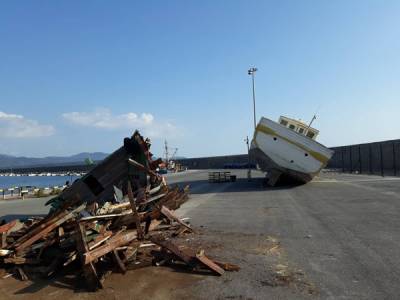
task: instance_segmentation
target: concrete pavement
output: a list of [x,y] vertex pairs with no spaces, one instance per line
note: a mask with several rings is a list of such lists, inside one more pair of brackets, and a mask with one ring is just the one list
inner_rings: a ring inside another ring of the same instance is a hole
[[[400,178],[326,173],[307,185],[289,187],[263,188],[260,178],[250,182],[245,181],[245,171],[235,171],[242,179],[235,183],[217,185],[205,183],[206,173],[198,173],[193,183],[193,192],[200,191],[179,210],[191,219],[195,226],[204,226],[210,242],[218,242],[222,249],[216,252],[234,261],[241,261],[242,271],[237,274],[229,275],[229,283],[222,285],[217,279],[209,278],[192,287],[193,293],[203,298],[244,298],[263,299],[263,297],[294,299],[305,297],[314,297],[324,299],[397,299],[399,294],[400,268]],[[292,272],[294,282],[287,285],[275,286],[271,277],[276,276],[277,265],[287,266],[288,273]],[[271,238],[279,243],[280,250],[279,257],[268,252]],[[213,237],[209,237],[210,232],[215,233]]]

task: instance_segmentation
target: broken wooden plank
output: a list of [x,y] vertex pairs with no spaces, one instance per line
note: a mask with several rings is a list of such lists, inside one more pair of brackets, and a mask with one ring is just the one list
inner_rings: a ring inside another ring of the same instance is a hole
[[103,219],[107,219],[119,217],[128,215],[132,214],[132,212],[131,210],[127,210],[122,213],[116,214],[111,214],[101,215],[86,217],[80,219],[79,221],[83,222],[86,221],[94,221]]
[[40,260],[31,258],[19,257],[10,257],[4,259],[4,263],[9,264],[21,265],[22,264],[39,264],[40,262]]
[[67,259],[63,264],[64,267],[68,265],[74,261],[76,260],[77,256],[77,251],[75,251],[71,252],[68,256]]
[[[130,208],[129,211],[130,213],[119,217],[115,220],[114,220],[110,226],[111,229],[115,229],[120,228],[124,226],[128,226],[135,223],[136,225],[136,221],[135,218],[132,214],[132,210]],[[142,221],[142,219],[143,213],[138,213]]]
[[0,233],[6,233],[11,229],[17,224],[17,220],[14,220],[1,226],[0,227]]
[[84,209],[86,204],[83,204],[78,207],[72,211],[68,213],[61,218],[54,220],[54,223],[51,223],[46,227],[28,239],[15,248],[15,249],[17,253],[21,253],[25,249],[31,245],[38,240],[44,237],[50,232],[62,224],[66,221],[74,217],[74,215]]
[[225,271],[218,265],[206,256],[205,257],[204,250],[199,251],[201,252],[196,253],[196,257],[200,262],[206,266],[211,270],[220,275],[223,275]]
[[7,246],[7,234],[6,232],[2,232],[0,235],[0,248],[6,248]]
[[179,195],[179,191],[178,187],[177,187],[172,190],[169,190],[164,197],[157,202],[157,206],[152,209],[153,210],[148,211],[142,216],[142,220],[147,218],[149,217],[152,219],[156,219],[160,218],[161,213],[160,211],[160,207],[164,205],[164,206],[171,207],[167,204],[171,202],[172,202],[174,198],[175,198]]
[[0,257],[9,255],[10,254],[14,251],[6,249],[5,249],[0,249]]
[[166,197],[166,193],[162,193],[164,194],[160,194],[155,196],[148,199],[143,202],[139,203],[139,204],[141,207],[151,203],[164,197],[165,195]]
[[213,262],[219,266],[226,271],[231,271],[229,272],[235,271],[239,271],[240,269],[241,268],[237,265],[229,263],[223,262],[221,262],[213,260]]
[[128,181],[127,188],[128,196],[131,207],[133,213],[133,217],[135,218],[136,227],[137,231],[138,239],[141,240],[144,238],[144,235],[142,227],[141,228],[140,218],[137,211],[135,202],[134,198],[131,184],[129,180]]
[[157,246],[158,247],[156,244],[152,243],[141,243],[139,246],[139,248],[145,248]]
[[162,182],[161,184],[156,187],[155,187],[151,189],[150,188],[149,194],[152,195],[160,191],[163,185]]
[[121,273],[125,274],[126,272],[126,268],[124,263],[123,262],[120,258],[116,249],[115,248],[112,252],[114,261],[115,261],[118,267],[121,272]]
[[193,267],[195,264],[195,260],[193,256],[189,253],[183,249],[181,249],[175,244],[170,240],[167,240],[156,237],[151,237],[150,240],[154,243],[168,250],[174,254],[176,256],[189,265]]
[[60,226],[58,229],[58,236],[61,237],[64,235],[64,228]]
[[192,253],[192,250],[187,249],[183,249],[178,246],[169,240],[162,239],[157,237],[152,237],[151,241],[173,253],[176,256],[189,265],[193,267],[196,265],[196,261],[200,263],[205,266],[219,275],[224,274],[224,270],[218,265],[206,256],[204,254],[203,250],[198,253],[194,256]]
[[172,236],[177,237],[175,236],[179,236],[185,233],[186,232],[191,232],[185,227],[179,227],[177,231],[173,232]]
[[180,219],[180,218],[175,215],[173,211],[169,210],[167,207],[163,206],[162,205],[161,212],[165,216],[172,221],[175,221],[186,228],[192,232],[193,232],[193,229],[191,227],[181,220]]
[[[43,229],[64,217],[69,214],[69,211],[60,209],[57,212],[47,216],[46,218],[42,219],[38,222],[37,221],[36,223],[34,218],[32,226],[27,233],[20,237],[13,244],[8,247],[11,248],[16,248],[29,239],[33,236],[41,232]],[[79,201],[79,197],[76,197],[71,200],[72,201],[68,201],[63,205],[72,204],[76,202]]]
[[162,222],[161,220],[152,220],[148,228],[148,231],[147,232],[155,230]]
[[103,234],[102,234],[97,237],[92,241],[88,244],[89,251],[90,250],[91,250],[102,244],[104,242],[108,240],[112,236],[112,232],[110,231],[108,231]]
[[112,251],[116,248],[127,244],[133,240],[137,238],[137,234],[136,230],[134,231],[128,231],[116,234],[111,238],[103,245],[95,249],[90,251],[86,251],[83,255],[84,257],[84,263],[87,264]]
[[16,270],[22,281],[27,281],[29,279],[21,267],[16,267]]
[[103,225],[98,222],[89,222],[85,225],[90,229],[93,230],[98,233],[103,233],[105,232],[107,227],[111,224],[111,220],[110,220],[104,225]]
[[161,176],[152,170],[148,168],[136,161],[130,158],[128,160],[129,163],[137,168],[142,171],[144,171],[150,175],[156,177],[156,178],[160,178]]
[[84,276],[88,284],[89,289],[94,291],[100,288],[103,288],[103,285],[97,274],[97,272],[93,264],[94,263],[85,263],[85,258],[83,254],[89,251],[88,247],[86,243],[86,236],[85,227],[83,223],[76,222],[76,243],[77,251],[79,255],[82,265]]
[[136,261],[138,249],[139,248],[135,246],[132,246],[128,247],[124,254],[124,262],[127,264],[131,262]]

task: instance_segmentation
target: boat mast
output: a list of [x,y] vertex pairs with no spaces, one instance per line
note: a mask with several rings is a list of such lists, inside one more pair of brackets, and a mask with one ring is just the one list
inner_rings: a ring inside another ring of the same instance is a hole
[[168,151],[168,147],[167,140],[165,140],[165,156],[166,168],[168,169],[169,162],[169,158],[168,155],[169,155]]
[[316,117],[315,113],[314,115],[308,126],[306,130],[306,134],[307,133],[313,122],[316,118]]

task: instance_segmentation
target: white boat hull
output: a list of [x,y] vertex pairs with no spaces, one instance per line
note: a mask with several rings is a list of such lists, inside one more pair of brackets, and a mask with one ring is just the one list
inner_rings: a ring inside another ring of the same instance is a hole
[[303,182],[308,182],[324,168],[333,154],[333,151],[327,148],[321,144],[313,140],[286,127],[266,118],[262,118],[259,123],[255,131],[251,146],[250,153],[255,159],[260,168],[264,171],[278,176],[282,174],[287,175]]

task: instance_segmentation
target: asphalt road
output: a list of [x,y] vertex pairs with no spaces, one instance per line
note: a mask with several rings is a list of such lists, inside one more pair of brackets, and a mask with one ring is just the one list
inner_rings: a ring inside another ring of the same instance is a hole
[[[105,281],[110,286],[96,296],[88,294],[64,293],[57,289],[43,290],[73,299],[110,298],[117,299],[139,297],[143,299],[328,299],[398,299],[400,278],[400,178],[325,173],[306,185],[269,188],[263,186],[261,173],[253,172],[254,179],[248,183],[245,170],[235,170],[239,180],[232,183],[207,183],[207,171],[196,171],[168,176],[168,183],[192,186],[190,200],[179,209],[178,213],[187,217],[199,233],[197,237],[207,247],[205,251],[215,258],[238,264],[241,268],[240,272],[226,273],[223,277],[180,274],[172,270],[151,268],[135,271],[130,274]],[[12,202],[0,202],[0,216],[46,213],[42,205],[43,200],[17,200]],[[112,286],[113,282],[136,279],[143,275],[143,280],[151,282],[151,286],[129,285],[125,294]],[[19,288],[3,288],[0,279],[0,290],[9,293],[10,299],[22,299],[27,293],[16,292]],[[134,272],[148,272],[147,276]]]
[[[207,184],[205,172],[191,175],[193,196],[191,200],[181,208],[181,213],[190,217],[195,226],[205,225],[207,235],[213,232],[212,240],[221,244],[222,255],[232,260],[241,262],[242,271],[229,277],[230,282],[222,284],[218,279],[208,278],[191,288],[201,298],[247,298],[258,299],[273,298],[294,299],[314,297],[324,299],[399,299],[400,267],[400,178],[325,173],[309,184],[298,186],[284,186],[273,188],[264,188],[260,177],[250,182],[243,179],[235,183],[221,184]],[[274,277],[282,270],[287,272],[290,282],[286,285],[278,281],[276,286],[272,286]],[[279,244],[279,253],[271,253],[271,239]],[[245,173],[236,171],[241,178],[245,178]]]

